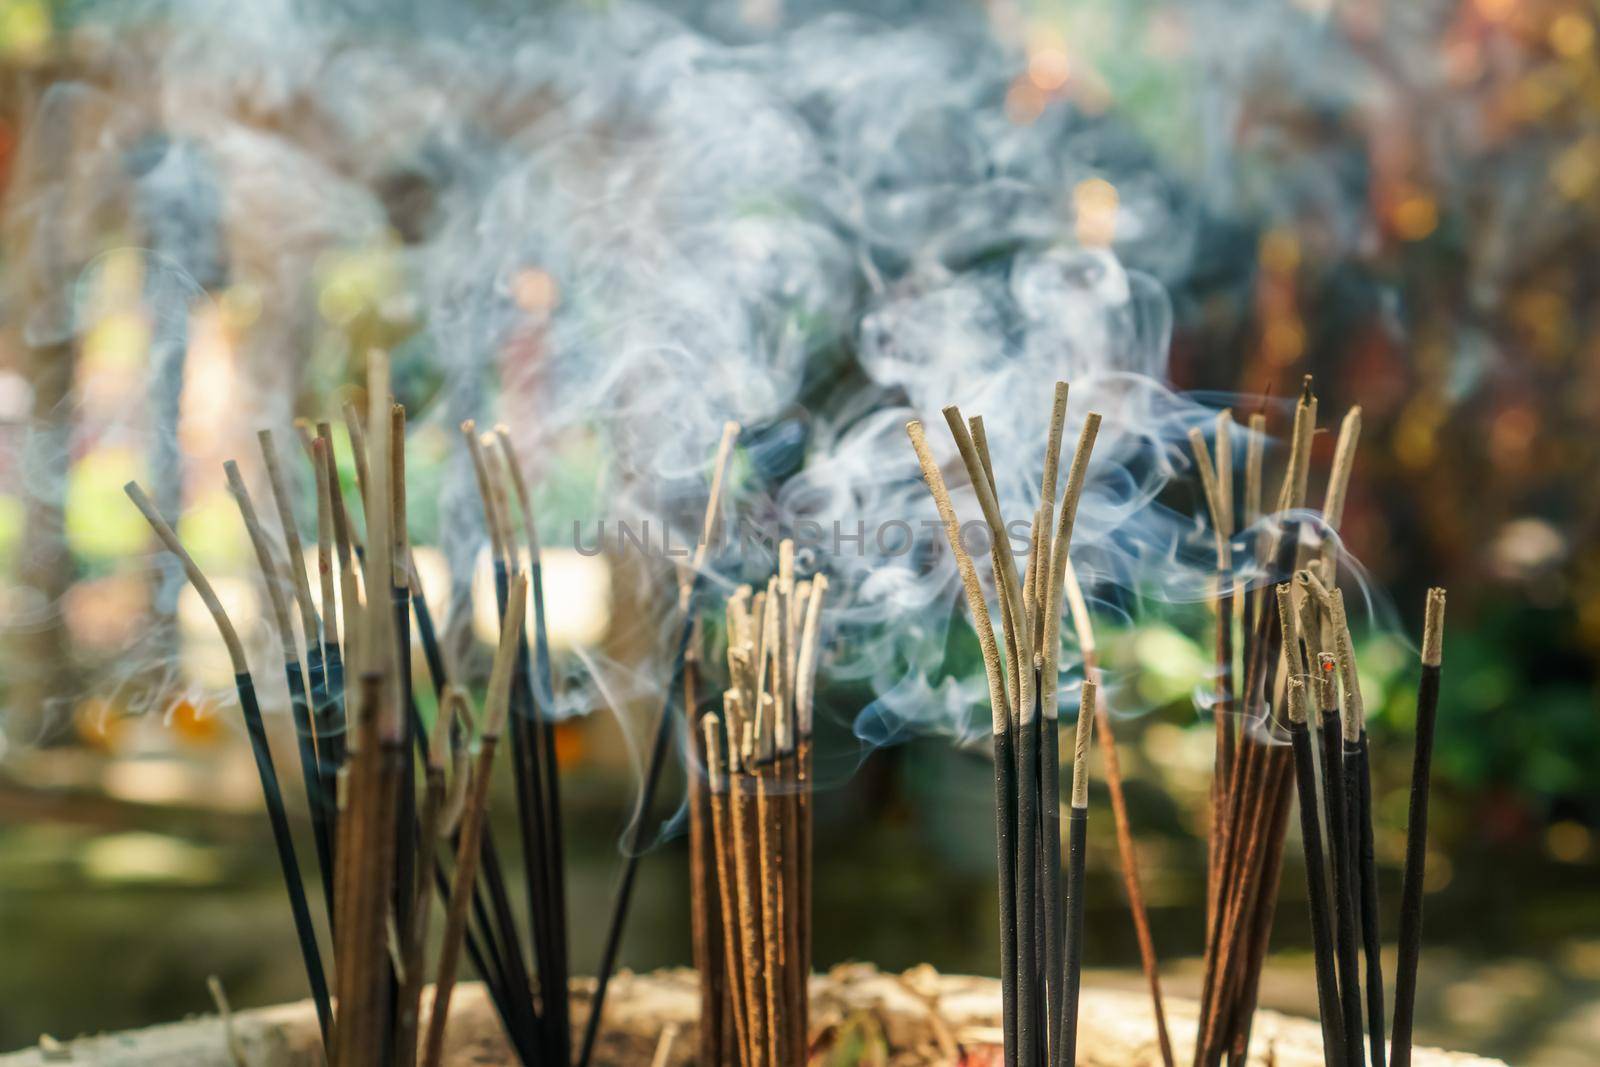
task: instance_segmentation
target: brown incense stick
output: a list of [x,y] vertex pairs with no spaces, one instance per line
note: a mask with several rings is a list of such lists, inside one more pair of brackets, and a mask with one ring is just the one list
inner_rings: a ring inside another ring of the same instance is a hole
[[462,818],[450,906],[446,916],[433,1003],[422,1061],[423,1067],[438,1067],[442,1053],[445,1027],[455,981],[479,859],[495,750],[508,714],[513,674],[526,611],[527,577],[520,574],[513,580],[503,616],[485,703],[479,753],[469,796]]
[[[707,779],[708,805],[711,817],[710,833],[715,844],[712,849],[722,938],[723,970],[727,999],[733,1018],[737,1048],[716,1062],[745,1063],[750,1046],[749,1025],[747,1018],[743,960],[740,952],[739,913],[733,881],[732,832],[728,807],[728,768],[722,752],[723,724],[712,714],[701,718],[701,732]],[[724,694],[724,722],[732,722],[737,714],[729,705],[738,698],[732,692]]]

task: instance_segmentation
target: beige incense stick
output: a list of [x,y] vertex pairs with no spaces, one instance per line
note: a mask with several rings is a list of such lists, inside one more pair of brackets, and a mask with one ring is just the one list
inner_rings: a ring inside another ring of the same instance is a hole
[[[355,540],[345,505],[335,457],[330,423],[318,423],[318,437],[324,444],[324,456],[334,537],[337,552],[340,599],[347,641],[353,642],[360,629],[356,621],[360,619],[360,600],[357,588],[358,571],[353,552]],[[354,660],[358,654],[352,650],[347,650],[344,657],[346,661]]]
[[[1026,603],[1019,584],[1008,585],[1002,578],[1002,572],[997,566],[994,570],[998,602],[1001,608],[1002,630],[1008,657],[1007,666],[1011,679],[1012,717],[1020,722],[1024,717],[1023,703],[1026,689],[1027,721],[1032,721],[1033,682],[1031,641],[1024,647],[1023,638],[1027,636]],[[979,474],[974,474],[969,467],[969,477],[975,477],[983,483],[992,499],[998,500],[999,491],[987,442],[984,420],[980,415],[971,417],[966,423],[972,448],[978,460]],[[991,540],[1004,542],[1010,553],[1009,532],[1004,530],[1002,520],[1002,531],[997,534],[992,526],[990,532]],[[997,557],[996,550],[991,546],[991,566]],[[1014,561],[1011,575],[1016,578]]]
[[391,537],[390,580],[392,589],[405,589],[409,586],[411,556],[409,542],[405,468],[406,426],[405,407],[394,402],[390,407],[390,449]]
[[297,672],[300,668],[295,635],[285,587],[287,583],[279,568],[269,540],[261,524],[250,494],[242,478],[236,460],[226,460],[224,466],[230,492],[234,497],[263,575],[269,604],[285,661]]
[[1262,505],[1263,465],[1266,430],[1266,418],[1264,414],[1256,413],[1249,417],[1246,451],[1245,480],[1244,519],[1247,526],[1252,525],[1260,518]]
[[785,748],[792,749],[795,740],[793,736],[794,688],[794,656],[798,652],[793,625],[793,610],[795,598],[795,544],[791,538],[780,541],[778,587],[779,598],[778,619],[778,661],[780,669],[780,687],[782,692],[779,704],[779,716],[785,736]]
[[370,470],[367,457],[365,419],[363,414],[354,402],[347,402],[343,409],[356,475],[358,492],[364,501],[369,493]]
[[532,505],[532,497],[520,462],[512,445],[509,429],[503,424],[497,424],[493,430],[504,465],[509,474],[516,500],[523,530],[523,536],[529,555],[530,566],[540,564],[541,548]]
[[246,674],[249,669],[243,646],[233,625],[211,585],[170,526],[162,517],[143,489],[136,482],[130,481],[124,485],[125,492],[145,518],[160,541],[179,561],[190,583],[212,617],[227,649],[235,675]]
[[1052,533],[1060,453],[1069,393],[1068,382],[1058,380],[1054,385],[1052,406],[1041,478],[1040,513],[1036,520],[1038,564],[1033,567],[1035,574],[1034,600],[1040,607],[1035,609],[1034,647],[1039,649],[1050,638],[1048,629],[1051,610],[1046,605],[1052,593],[1053,542]]
[[1223,502],[1230,536],[1234,533],[1234,456],[1232,440],[1233,418],[1230,410],[1224,409],[1217,414],[1215,421],[1215,450],[1216,470],[1219,498]]
[[300,613],[303,636],[308,652],[319,641],[319,625],[310,590],[301,540],[290,497],[272,431],[265,428],[257,433],[264,460],[269,482],[282,529],[288,557],[288,570],[293,582],[292,587]]
[[[1043,668],[1043,677],[1050,681],[1042,695],[1045,716],[1053,720],[1058,718],[1058,696],[1054,682],[1059,670],[1059,633],[1061,625],[1063,591],[1068,588],[1067,575],[1070,570],[1070,550],[1077,511],[1086,481],[1088,465],[1101,423],[1101,415],[1090,411],[1086,416],[1073,457],[1052,544],[1047,598]],[[1085,610],[1078,626],[1078,639],[1083,640],[1087,614]],[[1092,635],[1087,649],[1093,651]],[[1081,602],[1081,589],[1076,593]],[[1071,585],[1076,586],[1075,575]]]
[[828,586],[826,575],[819,573],[813,577],[800,639],[796,673],[795,699],[800,737],[808,737],[812,734],[816,670],[818,659],[821,616],[823,602]]
[[1333,538],[1341,529],[1349,485],[1361,429],[1361,407],[1353,406],[1342,421],[1330,471],[1323,510],[1324,521],[1329,535],[1324,540],[1321,553],[1325,576],[1330,583],[1335,580],[1337,572],[1337,554]]
[[[1020,583],[1004,520],[992,486],[982,465],[972,437],[956,406],[951,405],[943,409],[946,419],[977,495],[981,510],[989,527],[999,587],[1003,590],[1002,607],[1009,598],[1010,604],[1020,606],[1022,602]],[[1032,671],[1019,668],[1016,672],[1018,687],[1016,706],[1023,721],[1031,721],[1033,715],[1034,689]],[[1032,665],[1032,650],[1026,630],[1007,635],[1015,641],[1011,649],[1014,661],[1020,665]]]
[[918,458],[925,481],[933,498],[949,544],[956,559],[958,571],[977,634],[988,681],[994,733],[998,734],[1006,730],[1008,717],[1007,677],[1003,667],[985,597],[970,556],[963,545],[959,522],[942,475],[927,443],[924,428],[918,420],[907,423],[907,432]]
[[467,446],[473,467],[481,502],[484,510],[485,528],[489,540],[492,560],[507,563],[510,546],[506,542],[506,534],[495,505],[495,495],[491,474],[481,440],[473,420],[469,419],[461,422],[460,429]]
[[714,461],[709,493],[700,536],[689,564],[689,573],[680,580],[680,609],[686,609],[693,585],[692,576],[704,570],[706,558],[713,542],[720,513],[721,496],[728,466],[742,427],[737,422],[729,421],[725,424]]
[[504,459],[492,434],[482,434],[479,439],[490,489],[490,497],[508,576],[523,572],[521,553],[514,532],[515,524],[511,517],[510,501],[507,489],[508,473],[504,465]]
[[1087,809],[1089,776],[1087,769],[1089,745],[1093,732],[1095,714],[1097,687],[1094,682],[1086,680],[1082,683],[1079,715],[1076,727],[1071,795],[1071,807],[1078,809]]
[[1219,574],[1227,572],[1231,566],[1231,509],[1225,504],[1217,470],[1213,465],[1202,430],[1198,427],[1190,429],[1188,436],[1195,459],[1212,524],[1215,542],[1215,549]]
[[389,482],[392,475],[391,404],[389,398],[389,373],[386,353],[375,351],[368,357],[368,411],[367,440],[369,459],[365,500],[367,539],[365,574],[367,605],[362,671],[376,673],[383,679],[380,733],[386,738],[402,737],[400,700],[394,687],[396,654],[393,613],[387,591],[394,571],[392,556],[394,545],[392,532],[394,499]]
[[1338,530],[1341,526],[1362,423],[1362,415],[1360,406],[1353,406],[1342,421],[1331,466],[1323,510],[1326,523],[1331,530]]
[[1286,511],[1303,506],[1306,498],[1311,445],[1316,423],[1317,399],[1311,388],[1311,377],[1306,375],[1301,395],[1296,405],[1291,438],[1291,448],[1277,503],[1277,511]]
[[339,646],[339,604],[335,594],[333,510],[327,449],[329,443],[319,436],[311,440],[311,457],[315,478],[317,505],[317,567],[322,608],[323,642],[330,648]]

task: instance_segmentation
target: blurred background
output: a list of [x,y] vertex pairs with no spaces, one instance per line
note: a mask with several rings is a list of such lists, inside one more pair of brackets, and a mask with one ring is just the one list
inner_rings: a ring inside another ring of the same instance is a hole
[[[1006,241],[1110,250],[1163,285],[1171,313],[1170,385],[1244,414],[1314,373],[1329,427],[1351,403],[1365,412],[1344,537],[1395,616],[1360,651],[1378,761],[1378,856],[1390,901],[1403,855],[1416,657],[1423,589],[1450,587],[1419,1040],[1545,1067],[1590,1062],[1600,1044],[1600,44],[1593,5],[1570,0],[590,5],[535,14],[667,70],[843,85],[874,73],[869,47],[804,69],[765,64],[761,48],[909,31],[953,45],[974,127],[941,98],[918,110],[916,84],[882,129],[861,118],[876,153],[903,153],[902,174],[858,160],[829,159],[857,182],[994,191],[1007,145],[1044,137],[1074,164],[1024,175],[1049,194],[996,209],[1036,230],[934,257],[946,273],[977,273],[1014,254]],[[393,349],[401,393],[416,412],[409,443],[413,537],[452,626],[471,634],[474,555],[446,543],[456,421],[499,395],[502,418],[535,409],[558,365],[560,310],[593,294],[535,255],[495,278],[496,326],[475,363],[452,356],[449,331],[483,311],[428,273],[451,202],[485,195],[473,162],[542,129],[530,116],[579,109],[587,74],[478,80],[436,51],[485,45],[411,3],[336,5],[314,36],[287,2],[247,4],[233,27],[210,5],[0,0],[0,1046],[175,1018],[209,1008],[205,976],[222,977],[236,1007],[301,997],[248,752],[209,617],[181,594],[120,487],[137,476],[155,492],[259,649],[268,646],[249,546],[226,498],[221,460],[256,466],[251,433],[297,416],[337,419],[340,402],[359,399],[364,352]],[[859,675],[833,678],[822,697],[831,789],[820,799],[817,959],[989,973],[995,960],[989,774],[982,754],[911,729],[874,751],[858,725],[875,692]],[[1193,700],[1208,674],[1206,613],[1200,607],[1120,612],[1105,620],[1108,665],[1126,680],[1118,722],[1156,940],[1172,993],[1193,992],[1202,945],[1203,809],[1212,746]],[[629,744],[645,711],[665,569],[554,547],[547,564],[554,641],[565,671],[596,659],[638,666],[636,687],[561,730],[574,901],[606,900],[635,779]],[[746,482],[778,484],[828,423],[889,403],[858,359],[883,285],[928,274],[881,217],[845,234],[836,272],[852,279],[826,317],[799,297],[776,347],[795,358],[787,403],[748,435]],[[554,534],[598,513],[614,476],[615,442],[576,417],[531,438],[541,524]],[[666,804],[664,837],[646,863],[623,962],[638,968],[688,962],[684,842]],[[1092,823],[1089,981],[1139,987],[1108,818]],[[1263,1003],[1305,1013],[1314,1007],[1302,885],[1291,848]],[[366,48],[391,47],[417,61],[409,127],[352,136],[365,101],[393,87],[342,62]],[[890,221],[940,228],[965,199],[932,199]],[[574,912],[580,972],[594,965],[600,908]],[[623,105],[611,133],[643,138],[658,113]],[[469,4],[481,32],[546,24]],[[797,90],[798,124],[833,122]],[[601,707],[592,688],[574,687],[571,712]],[[489,242],[485,225],[451,234],[451,242]]]

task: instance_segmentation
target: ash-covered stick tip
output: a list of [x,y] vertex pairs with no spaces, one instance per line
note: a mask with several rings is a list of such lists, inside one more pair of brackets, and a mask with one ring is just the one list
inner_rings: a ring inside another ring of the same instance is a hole
[[1087,762],[1094,721],[1097,696],[1097,684],[1086,679],[1083,683],[1075,738],[1071,806],[1076,809],[1086,809],[1088,801],[1088,783]]
[[1290,657],[1291,664],[1300,662],[1297,651],[1299,636],[1293,598],[1293,588],[1290,582],[1278,583],[1275,590],[1278,607],[1282,644],[1286,656]]
[[1442,647],[1446,598],[1446,590],[1441,587],[1430,588],[1427,595],[1421,659],[1424,665],[1437,668],[1442,662]]
[[1366,719],[1349,622],[1341,589],[1330,589],[1328,602],[1332,619],[1335,648],[1338,658],[1338,668],[1344,691],[1343,732],[1345,740],[1354,742],[1365,727]]
[[1299,402],[1302,406],[1310,404],[1314,400],[1313,383],[1313,375],[1307,374],[1303,376],[1301,392]]
[[1290,677],[1287,684],[1287,698],[1289,721],[1295,724],[1304,724],[1307,720],[1306,698],[1307,699],[1305,683],[1301,677],[1296,675]]
[[1333,653],[1323,652],[1317,655],[1317,713],[1319,726],[1325,712],[1331,709],[1334,701],[1337,661]]

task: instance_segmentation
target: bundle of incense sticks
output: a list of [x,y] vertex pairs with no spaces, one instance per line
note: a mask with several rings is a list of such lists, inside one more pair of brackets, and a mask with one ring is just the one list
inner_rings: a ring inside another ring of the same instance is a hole
[[701,972],[702,1001],[719,1000],[719,1015],[730,1020],[731,1043],[718,1034],[703,1034],[701,1063],[775,1067],[806,1062],[809,1030],[807,986],[811,962],[812,795],[812,735],[814,686],[826,576],[796,581],[792,541],[780,545],[779,572],[760,593],[741,585],[726,605],[729,687],[724,691],[721,716],[709,711],[693,726],[704,761],[708,826],[701,843],[706,852],[692,865],[714,907],[708,919],[722,958],[711,959],[709,936]]
[[[454,681],[412,559],[405,518],[404,409],[390,397],[387,359],[378,352],[369,359],[368,412],[346,409],[366,542],[344,506],[329,423],[301,430],[316,487],[317,601],[305,568],[285,463],[268,431],[259,438],[283,541],[268,532],[236,462],[224,465],[263,577],[282,654],[332,953],[333,981],[329,981],[250,667],[240,640],[209,582],[141,488],[130,482],[126,491],[168,550],[174,553],[217,624],[233,663],[240,703],[259,774],[300,949],[330,1063],[345,1066],[440,1061],[451,995],[463,951],[483,978],[519,1062],[568,1062],[566,928],[559,797],[548,707],[553,703],[537,547],[525,483],[503,430],[492,440],[492,465],[473,436],[474,455],[492,499],[501,628],[482,714],[474,716],[468,692]],[[510,724],[536,969],[528,968],[486,809],[498,737]],[[413,619],[438,699],[436,720],[426,729],[412,687],[410,652]],[[424,1033],[421,1009],[434,898],[444,915],[432,1010]],[[505,480],[514,486],[532,561],[526,573],[512,550]],[[532,650],[524,626],[530,587],[535,605]]]
[[[1333,538],[1342,516],[1360,425],[1360,409],[1352,409],[1341,425],[1320,523],[1304,512],[1317,405],[1308,376],[1296,406],[1288,459],[1272,522],[1260,522],[1265,417],[1251,417],[1242,517],[1254,530],[1242,547],[1235,544],[1230,413],[1217,416],[1214,457],[1199,427],[1189,434],[1215,535],[1217,558],[1216,770],[1211,798],[1206,941],[1200,1014],[1194,1061],[1197,1067],[1245,1063],[1278,891],[1291,798],[1298,795],[1315,957],[1315,974],[1327,1065],[1353,1067],[1369,1062],[1363,1019],[1370,1036],[1370,1063],[1384,1067],[1384,1006],[1368,741],[1353,645],[1337,578]],[[1443,615],[1443,591],[1429,593],[1411,833],[1416,862],[1408,853],[1407,878],[1420,887],[1421,843],[1425,838],[1427,781]],[[1415,980],[1420,920],[1405,923],[1403,906],[1402,959],[1397,993],[1394,1062],[1409,1060],[1409,1015]],[[1269,591],[1237,586],[1234,553],[1241,547],[1252,569],[1294,578]]]
[[917,421],[906,427],[954,555],[984,659],[989,688],[994,738],[1003,1032],[1007,1065],[1075,1065],[1084,893],[1088,747],[1096,712],[1096,684],[1084,681],[1077,724],[1069,812],[1067,884],[1061,887],[1058,707],[1060,634],[1071,534],[1101,417],[1087,413],[1060,503],[1056,503],[1058,462],[1068,395],[1067,383],[1056,383],[1038,509],[1035,513],[1026,568],[1020,575],[1011,548],[981,417],[966,421],[954,405],[943,411],[988,528],[1004,647],[996,639],[987,600],[939,466]]

